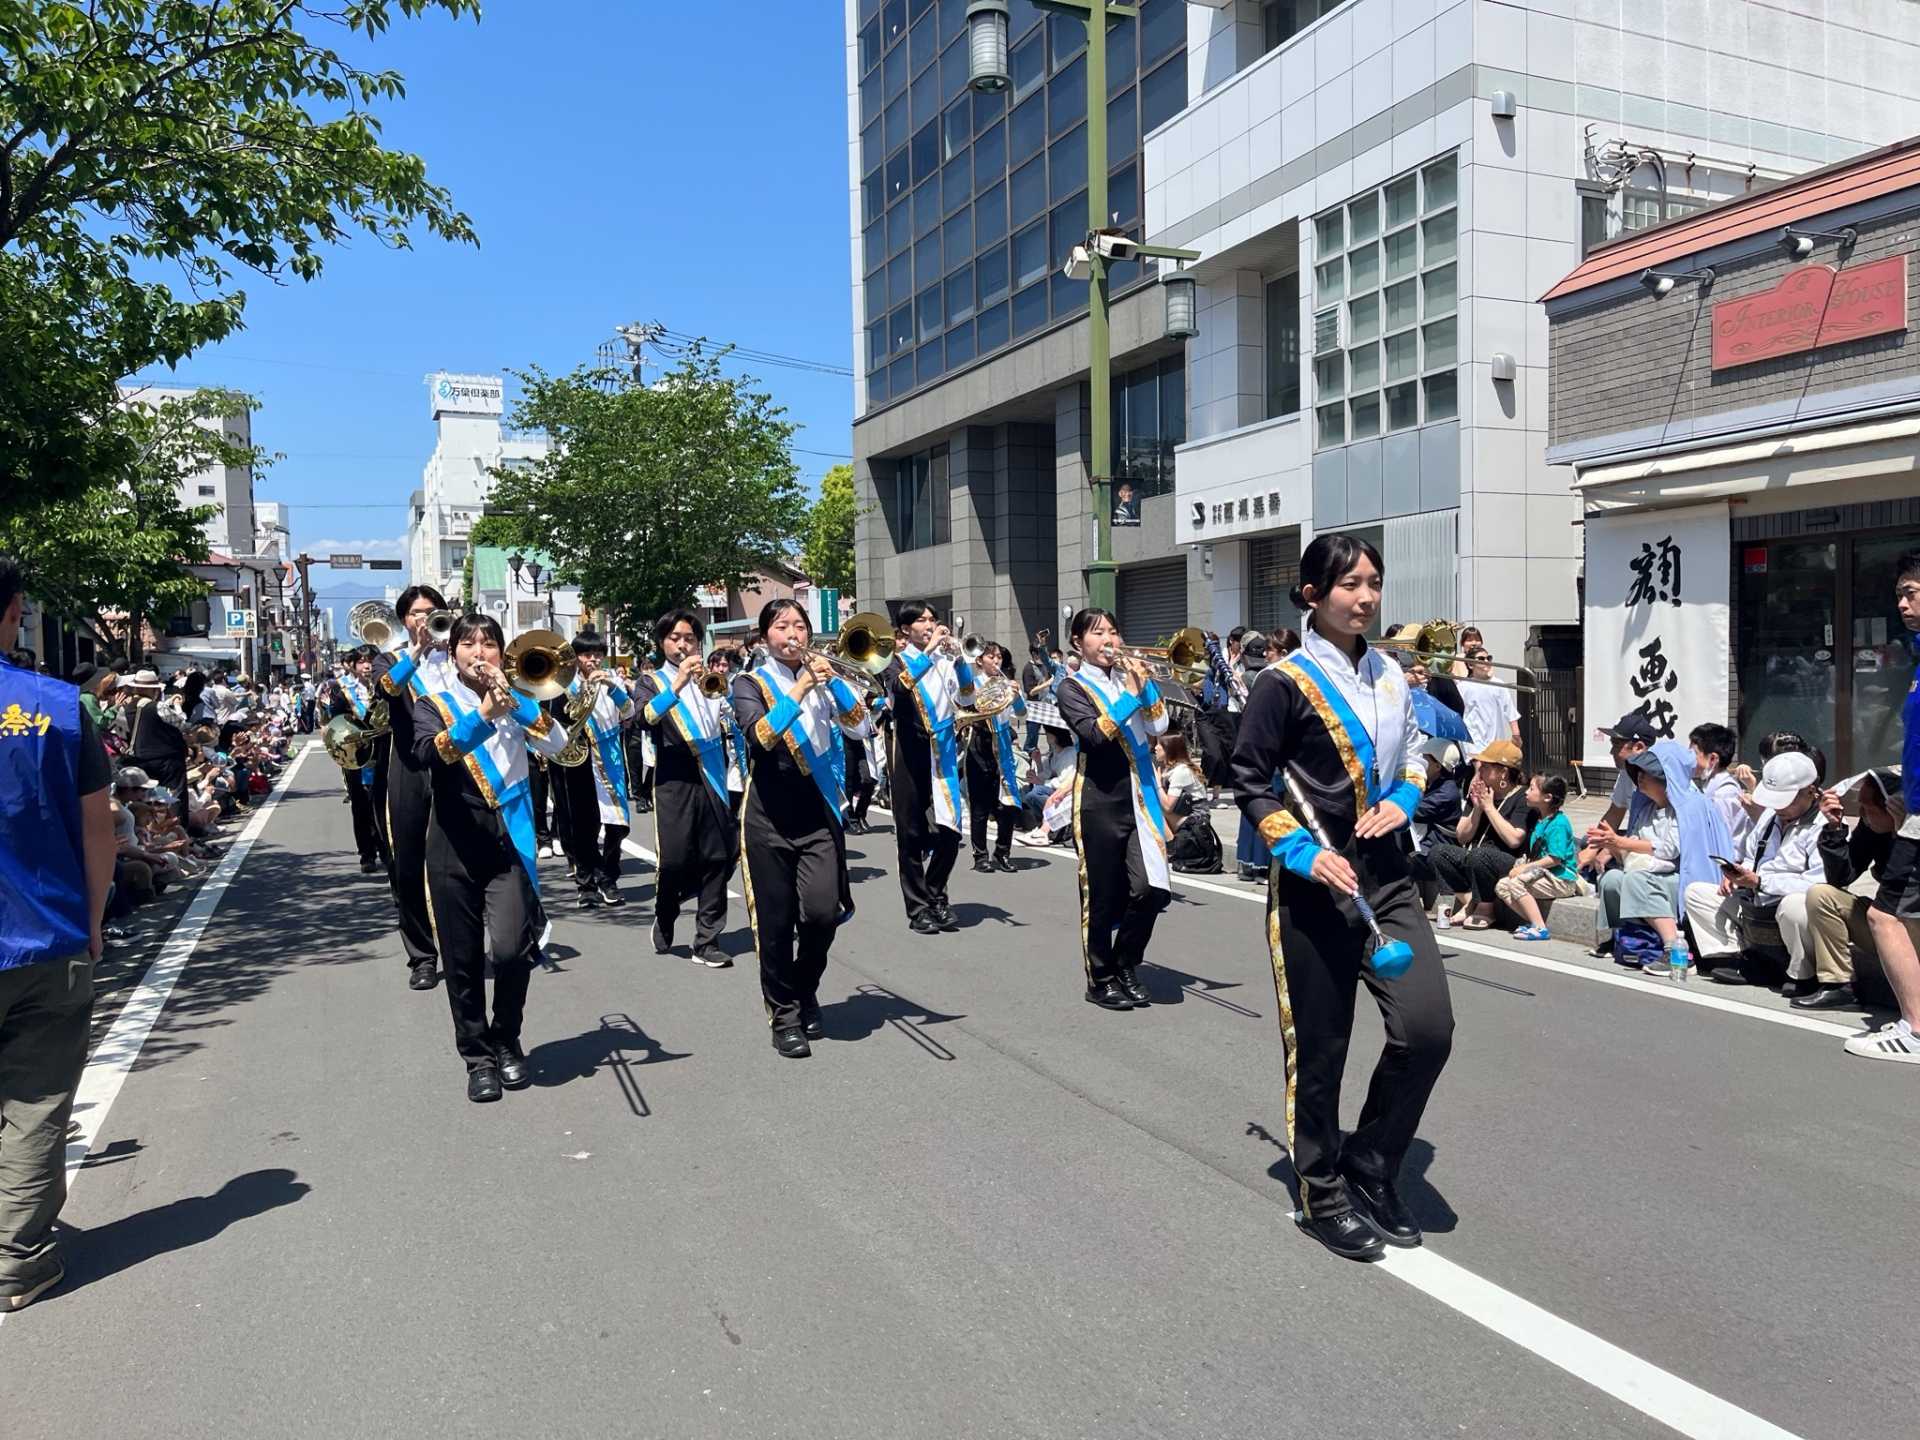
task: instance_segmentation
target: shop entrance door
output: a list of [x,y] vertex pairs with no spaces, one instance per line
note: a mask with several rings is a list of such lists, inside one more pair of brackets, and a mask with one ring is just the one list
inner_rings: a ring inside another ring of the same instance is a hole
[[1851,644],[1845,655],[1847,678],[1843,696],[1847,712],[1845,730],[1850,741],[1840,774],[1851,774],[1867,767],[1898,764],[1901,758],[1903,705],[1914,676],[1914,653],[1894,598],[1895,567],[1899,556],[1920,546],[1920,530],[1883,536],[1859,537],[1851,541],[1849,628]]
[[1740,697],[1739,751],[1741,759],[1758,768],[1761,739],[1773,731],[1792,731],[1823,749],[1833,764],[1836,729],[1836,596],[1839,559],[1837,541],[1822,539],[1751,543],[1741,546],[1740,613],[1737,659]]

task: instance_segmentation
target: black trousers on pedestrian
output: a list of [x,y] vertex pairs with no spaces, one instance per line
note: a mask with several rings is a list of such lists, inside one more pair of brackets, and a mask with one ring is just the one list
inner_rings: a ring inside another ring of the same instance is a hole
[[1442,842],[1435,845],[1429,853],[1428,860],[1444,888],[1453,894],[1471,893],[1476,903],[1494,903],[1496,882],[1507,875],[1518,861],[1516,856],[1494,845],[1481,845],[1470,849],[1452,843]]
[[[1382,980],[1364,963],[1370,935],[1350,900],[1274,865],[1269,883],[1267,929],[1284,1048],[1287,1139],[1305,1213],[1312,1218],[1335,1214],[1350,1208],[1342,1172],[1383,1179],[1395,1179],[1450,1051],[1453,1021],[1444,967],[1413,882],[1391,836],[1366,845],[1355,868],[1385,936],[1407,942],[1415,954],[1410,968],[1395,980]],[[1340,1094],[1360,982],[1371,991],[1385,1024],[1386,1040],[1355,1129],[1343,1139],[1339,1126]]]
[[848,820],[864,823],[876,786],[874,774],[867,755],[865,741],[848,738],[845,742],[846,767],[845,786],[848,804]]
[[[460,854],[437,825],[429,830],[426,870],[457,1050],[469,1070],[494,1060],[505,1048],[519,1044],[537,936],[538,905],[531,879],[503,832],[496,843]],[[488,1017],[485,973],[490,952],[494,979],[492,1018]]]
[[1101,796],[1083,781],[1074,834],[1079,864],[1084,969],[1089,988],[1106,984],[1142,963],[1159,915],[1171,902],[1171,892],[1151,885],[1140,846],[1153,840],[1138,833],[1129,796],[1123,806]]
[[537,847],[543,847],[549,843],[552,837],[552,830],[549,819],[550,793],[550,780],[547,765],[529,763],[529,791],[533,812],[533,820]]
[[1000,803],[998,768],[987,768],[969,765],[967,769],[971,849],[976,859],[987,855],[988,832],[990,820],[998,826],[993,852],[1002,857],[1010,855],[1014,825],[1019,810]]
[[399,928],[408,966],[433,959],[436,952],[426,881],[426,852],[432,800],[430,776],[423,772],[396,765],[387,772],[385,790],[385,820],[391,854],[390,883],[398,913]]
[[909,921],[948,904],[947,886],[959,852],[960,834],[935,823],[932,814],[931,779],[918,773],[897,748],[890,771],[890,787],[901,888]]
[[682,906],[691,900],[696,904],[695,950],[717,942],[727,922],[727,882],[733,868],[735,835],[730,814],[702,779],[693,782],[660,780],[655,787],[655,845],[657,872],[654,904],[656,921],[670,941]]
[[851,907],[844,841],[840,828],[823,814],[817,827],[800,833],[783,833],[764,815],[758,795],[750,795],[743,812],[744,868],[749,915],[759,961],[763,1000],[772,1029],[801,1025],[803,1012],[818,1009],[818,991],[838,924]]
[[361,772],[357,769],[345,772],[357,848],[362,862],[385,862],[390,858],[385,837],[380,827],[373,788],[363,780]]

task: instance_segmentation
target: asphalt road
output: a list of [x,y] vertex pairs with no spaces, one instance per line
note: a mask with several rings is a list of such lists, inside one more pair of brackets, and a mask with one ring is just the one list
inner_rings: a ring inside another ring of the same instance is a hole
[[[1381,1267],[1340,1262],[1293,1231],[1274,998],[1252,888],[1185,886],[1158,928],[1149,1010],[1114,1016],[1081,1003],[1072,856],[1023,850],[1018,876],[955,876],[961,933],[925,941],[906,932],[887,831],[851,841],[858,915],[840,934],[822,993],[830,1036],[805,1063],[770,1050],[741,903],[727,945],[744,963],[719,973],[650,953],[650,865],[631,863],[624,911],[558,915],[553,966],[534,978],[526,1035],[537,1083],[491,1107],[467,1103],[442,991],[410,993],[383,885],[358,875],[337,771],[311,754],[284,790],[195,944],[116,1096],[98,1075],[80,1123],[92,1146],[74,1184],[69,1283],[0,1327],[0,1436],[285,1436],[1070,1437],[1860,1435],[1913,1413],[1908,1261],[1920,1221],[1920,1076],[1844,1056],[1836,1034],[1770,1020],[1764,1006],[1692,1004],[1663,983],[1613,977],[1568,946],[1452,951],[1458,1039],[1405,1180],[1430,1243]],[[1349,1070],[1350,1119],[1381,1036],[1365,1013]],[[102,1031],[118,1017],[131,987],[103,998]]]

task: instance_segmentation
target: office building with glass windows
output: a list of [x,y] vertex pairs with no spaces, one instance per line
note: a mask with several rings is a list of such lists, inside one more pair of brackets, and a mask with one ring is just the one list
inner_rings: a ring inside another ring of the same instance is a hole
[[[1092,535],[1085,448],[1088,427],[1087,284],[1061,274],[1067,251],[1087,233],[1088,104],[1107,107],[1110,223],[1139,237],[1145,189],[1140,140],[1179,112],[1190,90],[1187,0],[1148,0],[1106,36],[1107,95],[1087,96],[1085,23],[1072,15],[1010,0],[1009,89],[994,95],[969,91],[964,0],[847,0],[857,486],[866,508],[857,526],[858,591],[865,600],[929,597],[964,616],[968,627],[1014,645],[1042,626],[1061,633],[1060,607],[1082,603]],[[1164,334],[1163,303],[1151,269],[1121,264],[1112,274],[1115,465],[1141,523],[1115,529],[1122,605],[1141,633],[1180,623],[1189,606],[1187,554],[1172,544],[1173,449],[1186,435],[1184,347]]]
[[[1188,436],[1175,448],[1175,542],[1200,548],[1213,626],[1294,624],[1285,599],[1302,545],[1318,530],[1358,530],[1381,546],[1386,562],[1385,622],[1446,618],[1480,624],[1497,659],[1555,667],[1579,664],[1583,511],[1566,469],[1548,463],[1547,317],[1535,302],[1597,246],[1878,145],[1918,127],[1920,5],[1870,0],[1819,17],[1747,0],[1682,5],[1616,0],[1304,0],[1258,5],[1193,6],[1189,71],[1204,76],[1181,113],[1143,138],[1148,239],[1200,250],[1199,336],[1188,344]],[[1632,335],[1620,334],[1602,362],[1629,377],[1642,362]]]

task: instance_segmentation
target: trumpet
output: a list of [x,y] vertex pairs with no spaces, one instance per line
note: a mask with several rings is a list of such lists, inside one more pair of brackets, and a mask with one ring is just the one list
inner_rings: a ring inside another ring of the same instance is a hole
[[558,632],[542,629],[525,631],[508,645],[500,670],[505,684],[537,701],[544,701],[566,693],[579,671],[572,648]]
[[393,607],[382,600],[367,600],[354,605],[348,614],[348,629],[351,637],[384,653],[397,653],[410,643],[406,629]]
[[1196,627],[1186,627],[1176,632],[1165,646],[1140,646],[1108,645],[1102,652],[1102,664],[1111,667],[1117,659],[1129,659],[1140,663],[1152,678],[1172,681],[1188,687],[1205,680],[1208,670],[1206,635]]
[[716,700],[724,699],[729,689],[729,680],[725,673],[703,666],[698,677],[698,686],[703,695]]
[[448,646],[452,629],[457,618],[454,612],[448,609],[437,609],[429,614],[425,623],[425,633],[430,646],[444,648]]
[[978,662],[987,649],[989,642],[983,637],[976,634],[967,636],[960,642],[960,655],[970,666]]
[[1434,619],[1421,624],[1405,624],[1373,644],[1377,648],[1408,651],[1414,660],[1426,664],[1432,673],[1529,694],[1536,693],[1536,687],[1519,681],[1516,676],[1524,667],[1498,662],[1485,662],[1495,669],[1513,671],[1516,678],[1509,680],[1473,677],[1469,674],[1457,673],[1454,668],[1458,662],[1458,627],[1446,619]]

